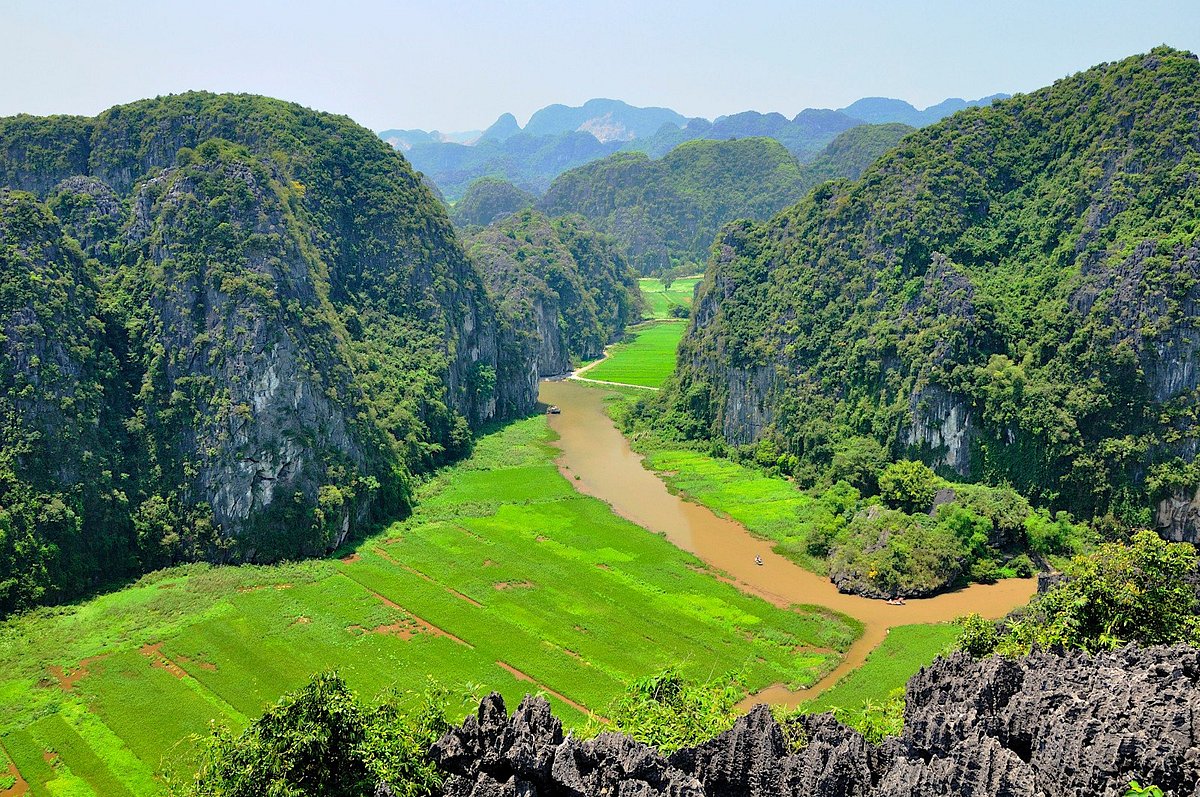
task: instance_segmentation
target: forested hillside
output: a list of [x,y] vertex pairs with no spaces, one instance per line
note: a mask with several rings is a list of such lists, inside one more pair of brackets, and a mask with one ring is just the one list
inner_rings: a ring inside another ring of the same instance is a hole
[[508,216],[468,238],[467,251],[499,299],[503,317],[513,325],[509,334],[519,342],[522,355],[513,359],[513,363],[535,362],[535,376],[559,375],[581,361],[600,357],[605,345],[621,337],[627,325],[641,318],[644,307],[636,276],[613,239],[595,232],[578,216],[550,219],[537,211],[527,210]]
[[454,204],[451,211],[451,216],[457,226],[466,227],[486,226],[509,214],[531,207],[535,204],[537,197],[501,179],[493,177],[483,177],[471,183],[463,197]]
[[0,200],[0,360],[0,410],[7,419],[0,433],[0,612],[73,595],[107,579],[185,559],[266,560],[324,552],[361,527],[407,508],[410,476],[468,451],[471,425],[532,408],[534,397],[527,380],[504,381],[520,348],[500,336],[496,305],[458,243],[444,210],[399,154],[350,120],[259,97],[193,93],[115,107],[95,118],[17,116],[0,121]]
[[655,161],[640,153],[620,153],[559,175],[537,207],[551,214],[578,213],[621,242],[639,273],[651,274],[674,268],[698,272],[721,225],[738,218],[765,219],[798,200],[819,181],[835,177],[853,177],[912,129],[902,125],[856,126],[842,134],[811,164],[801,164],[781,143],[769,138],[751,138],[726,141],[700,140],[682,144]]
[[677,379],[668,396],[670,423],[693,437],[717,436],[737,445],[769,446],[794,458],[786,462],[803,483],[818,481],[836,459],[881,443],[890,458],[920,458],[949,476],[1011,485],[1037,502],[1100,517],[1112,531],[1152,522],[1151,507],[1160,500],[1157,524],[1169,536],[1200,540],[1192,496],[1200,480],[1194,461],[1200,436],[1196,414],[1200,348],[1200,65],[1194,55],[1165,48],[1088,70],[1039,91],[966,111],[908,136],[854,182],[831,181],[768,222],[737,222],[721,232],[680,353]]

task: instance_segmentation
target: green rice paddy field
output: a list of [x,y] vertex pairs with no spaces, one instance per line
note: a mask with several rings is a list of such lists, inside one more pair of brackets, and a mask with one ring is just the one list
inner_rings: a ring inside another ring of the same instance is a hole
[[672,307],[680,307],[689,308],[692,300],[694,287],[703,277],[697,276],[674,279],[669,289],[664,288],[661,280],[654,278],[639,278],[639,285],[646,300],[651,318],[658,319],[670,318],[670,311]]
[[663,322],[644,325],[630,331],[630,342],[615,344],[609,347],[607,358],[582,374],[589,379],[656,388],[660,388],[674,370],[677,348],[687,325],[682,322]]
[[153,574],[128,587],[74,606],[38,610],[0,625],[0,776],[11,761],[33,795],[137,795],[161,793],[171,775],[187,777],[189,752],[213,721],[241,727],[284,692],[301,686],[313,671],[334,666],[368,700],[387,690],[422,690],[431,675],[459,694],[497,689],[513,702],[527,691],[544,690],[568,725],[582,725],[589,710],[601,714],[627,681],[675,663],[692,678],[738,673],[752,690],[780,681],[796,686],[812,683],[837,662],[834,655],[796,651],[804,646],[844,650],[860,631],[855,622],[812,607],[783,611],[717,580],[698,560],[613,514],[606,505],[576,493],[554,466],[545,419],[537,416],[481,438],[475,456],[425,485],[416,514],[333,559],[266,567],[181,567]]
[[919,624],[893,627],[886,638],[869,656],[862,666],[848,674],[803,707],[807,711],[818,712],[840,708],[857,709],[869,703],[880,705],[897,689],[902,689],[913,674],[932,663],[937,656],[955,643],[961,635],[961,627],[954,624]]

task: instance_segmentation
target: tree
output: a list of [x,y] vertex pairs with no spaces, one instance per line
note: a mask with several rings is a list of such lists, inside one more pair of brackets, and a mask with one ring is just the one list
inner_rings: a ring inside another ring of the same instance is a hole
[[1052,590],[1036,598],[1026,611],[1000,622],[995,634],[988,633],[976,619],[967,622],[962,647],[977,656],[994,651],[1009,655],[1023,655],[1036,647],[1045,649],[1057,646],[1095,650],[1112,649],[1131,642],[1146,645],[1182,643],[1200,644],[1200,605],[1193,582],[1199,560],[1194,546],[1186,543],[1169,543],[1150,530],[1135,533],[1128,545],[1116,542],[1102,544],[1091,554],[1076,557],[1065,570],[1067,578]]
[[923,512],[930,508],[936,494],[939,480],[932,470],[920,462],[902,460],[887,466],[879,477],[880,497],[890,506],[908,513]]
[[828,474],[829,481],[833,483],[844,480],[867,495],[875,494],[878,489],[878,474],[887,461],[887,454],[882,445],[874,438],[862,437],[850,437],[835,445],[831,464]]
[[337,672],[317,673],[301,690],[285,695],[237,737],[223,727],[217,728],[202,754],[192,794],[201,797],[371,797],[378,782],[387,782],[396,796],[411,797],[432,793],[440,784],[441,775],[426,755],[428,748],[448,728],[444,713],[445,694],[439,690],[432,696],[427,692],[421,710],[411,715],[400,710],[394,702],[386,702],[372,709],[364,709]]

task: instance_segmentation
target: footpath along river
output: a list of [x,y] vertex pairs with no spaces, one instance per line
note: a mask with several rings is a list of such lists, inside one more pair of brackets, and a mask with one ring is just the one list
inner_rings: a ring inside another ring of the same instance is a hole
[[[770,542],[754,537],[742,525],[671,493],[659,477],[643,467],[641,456],[633,452],[604,409],[604,391],[566,380],[541,382],[539,397],[544,403],[558,405],[562,414],[548,416],[550,426],[560,438],[554,443],[562,452],[557,462],[561,471],[579,491],[605,501],[620,515],[666,538],[730,577],[737,587],[785,608],[794,604],[816,604],[853,617],[864,624],[864,633],[847,652],[841,663],[814,687],[796,692],[776,685],[747,698],[745,705],[762,702],[792,706],[805,702],[863,663],[868,653],[882,642],[891,626],[948,621],[973,611],[989,618],[998,618],[1027,602],[1036,590],[1036,579],[1006,579],[990,585],[976,585],[927,599],[911,599],[903,606],[892,606],[883,601],[840,593],[830,581],[773,552]],[[763,559],[762,567],[755,564],[755,555]]]

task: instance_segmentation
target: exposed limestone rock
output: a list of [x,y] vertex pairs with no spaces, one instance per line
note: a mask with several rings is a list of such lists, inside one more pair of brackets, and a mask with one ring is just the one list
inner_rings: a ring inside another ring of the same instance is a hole
[[675,797],[699,797],[705,793],[698,781],[668,764],[654,749],[619,734],[604,734],[584,742],[563,734],[561,722],[551,714],[549,704],[544,698],[527,696],[509,719],[502,696],[494,692],[482,701],[476,716],[468,717],[460,729],[453,729],[440,739],[430,752],[435,761],[449,774],[443,793],[455,797],[559,795],[671,795]]
[[564,736],[545,699],[527,697],[511,718],[506,716],[502,699],[494,693],[482,702],[477,716],[443,736],[430,753],[449,775],[444,794],[459,797],[490,795],[719,795],[727,797],[1122,797],[1132,779],[1155,784],[1171,795],[1200,795],[1200,731],[1193,720],[1200,710],[1200,650],[1181,647],[1131,648],[1104,654],[1038,654],[1018,661],[994,657],[977,662],[962,653],[939,660],[909,681],[904,734],[874,747],[827,714],[801,718],[791,737],[801,739],[794,748],[767,708],[760,705],[715,739],[664,757],[653,749],[614,733],[583,742]]
[[911,424],[903,431],[902,440],[905,445],[921,453],[920,458],[934,467],[945,466],[964,476],[970,474],[970,447],[974,432],[970,408],[964,399],[953,395],[938,384],[929,384],[912,394],[909,403]]
[[1162,537],[1175,542],[1189,542],[1200,545],[1200,488],[1192,495],[1179,491],[1159,501],[1155,517],[1155,526]]
[[749,444],[761,438],[773,417],[771,404],[766,400],[774,380],[773,369],[763,366],[748,368],[731,368],[727,376],[728,393],[723,420],[723,431],[726,439],[735,444]]

